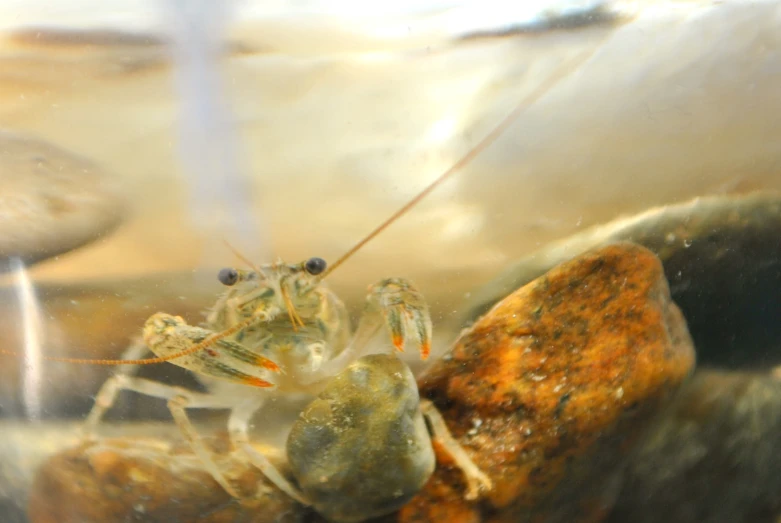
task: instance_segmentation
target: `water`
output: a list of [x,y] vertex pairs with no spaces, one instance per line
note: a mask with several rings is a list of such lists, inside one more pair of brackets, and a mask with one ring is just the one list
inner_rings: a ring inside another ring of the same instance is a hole
[[[557,258],[556,242],[603,223],[699,197],[736,195],[781,189],[777,85],[781,45],[775,29],[777,2],[703,4],[561,3],[508,12],[502,5],[434,4],[372,10],[343,3],[176,2],[113,4],[81,2],[54,7],[32,2],[4,2],[0,9],[0,228],[0,254],[11,269],[2,275],[2,349],[26,353],[26,359],[7,357],[0,373],[0,410],[9,435],[1,457],[0,500],[8,521],[22,521],[29,486],[39,460],[75,440],[74,424],[85,417],[110,369],[44,362],[41,355],[116,359],[152,313],[163,310],[197,324],[222,288],[216,278],[220,267],[244,265],[223,241],[257,264],[320,257],[332,263],[461,157],[519,106],[524,111],[495,143],[328,277],[356,320],[368,285],[390,275],[413,279],[427,298],[434,322],[433,359],[443,355],[467,320],[476,295],[483,299],[494,280],[520,260],[536,269]],[[667,247],[689,253],[681,270],[667,274],[674,297],[687,312],[696,343],[720,345],[699,361],[719,372],[765,373],[775,365],[778,253],[749,242],[725,244],[733,271],[716,269],[717,254],[695,261],[717,239],[690,238],[674,227],[660,236]],[[159,422],[151,429],[172,438],[166,402],[124,393],[108,419]],[[256,428],[258,439],[279,447],[306,397],[273,404]],[[183,369],[167,364],[142,369],[141,376],[197,388],[201,386]],[[767,203],[756,238],[772,239],[775,223]],[[208,428],[226,427],[223,415],[200,412],[194,416]],[[716,304],[727,295],[747,313],[738,317],[728,306],[696,309],[703,302]],[[746,463],[776,448],[745,443]],[[424,367],[414,350],[402,356],[417,373]],[[775,388],[765,383],[756,397],[775,398]],[[691,277],[691,267],[703,267],[704,280]],[[754,502],[772,513],[775,500]],[[764,477],[758,465],[746,481]],[[40,181],[57,173],[57,183]]]

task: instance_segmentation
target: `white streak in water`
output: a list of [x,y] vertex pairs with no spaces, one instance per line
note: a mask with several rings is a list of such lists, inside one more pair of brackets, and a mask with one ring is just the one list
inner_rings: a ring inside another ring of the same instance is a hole
[[181,157],[192,193],[192,218],[199,229],[220,240],[235,235],[240,238],[244,250],[248,243],[256,248],[264,243],[252,212],[251,189],[241,158],[238,135],[219,70],[226,48],[223,39],[232,3],[226,0],[168,0],[168,19],[170,23],[177,84],[180,97],[180,139]]
[[41,401],[41,360],[41,347],[42,321],[40,305],[23,262],[18,258],[12,258],[10,262],[15,281],[14,285],[21,312],[21,322],[24,358],[23,385],[23,401],[26,415],[29,420],[39,420],[42,412]]

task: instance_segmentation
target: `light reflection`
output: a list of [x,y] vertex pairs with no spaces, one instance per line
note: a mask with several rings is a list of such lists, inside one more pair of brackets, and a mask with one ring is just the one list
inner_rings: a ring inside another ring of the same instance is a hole
[[21,314],[22,343],[24,358],[24,367],[22,375],[22,386],[23,402],[27,419],[31,421],[40,420],[42,412],[41,401],[42,378],[41,365],[42,359],[41,355],[42,333],[42,318],[40,304],[23,262],[18,258],[12,258],[10,262],[12,272],[14,276],[14,286]]

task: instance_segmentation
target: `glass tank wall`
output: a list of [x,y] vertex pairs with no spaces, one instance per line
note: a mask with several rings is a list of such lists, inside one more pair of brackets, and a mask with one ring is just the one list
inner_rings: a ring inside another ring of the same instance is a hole
[[0,523],[160,521],[552,521],[775,521],[781,512],[781,442],[781,242],[781,96],[781,6],[777,1],[669,2],[638,1],[422,2],[119,0],[5,0],[0,7],[0,510]]

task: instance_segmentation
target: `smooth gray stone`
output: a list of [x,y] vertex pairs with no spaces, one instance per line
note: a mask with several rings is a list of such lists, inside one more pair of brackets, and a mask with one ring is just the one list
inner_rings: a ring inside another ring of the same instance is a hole
[[775,522],[781,514],[781,423],[781,381],[769,375],[735,372],[700,371],[682,393],[673,409],[656,427],[629,463],[618,500],[608,523],[634,522],[639,523],[671,522],[680,523],[766,523]]
[[72,250],[109,234],[123,222],[126,214],[126,203],[117,182],[90,160],[34,137],[0,130],[0,245],[0,272],[12,269],[15,258],[25,266]]

